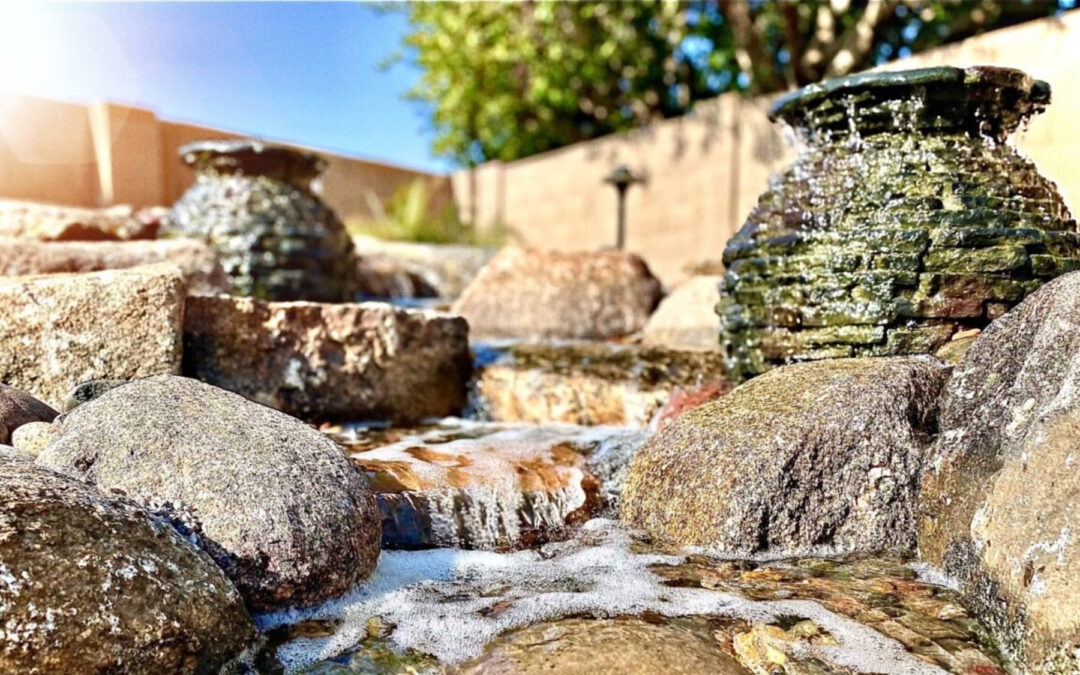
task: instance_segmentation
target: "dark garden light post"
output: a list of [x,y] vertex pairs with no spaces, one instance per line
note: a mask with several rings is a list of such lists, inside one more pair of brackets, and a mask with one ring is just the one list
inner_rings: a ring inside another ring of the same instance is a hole
[[626,224],[626,193],[631,185],[643,182],[643,178],[635,174],[626,164],[620,164],[615,166],[610,174],[605,178],[604,182],[615,186],[618,194],[616,248],[622,250],[625,246]]

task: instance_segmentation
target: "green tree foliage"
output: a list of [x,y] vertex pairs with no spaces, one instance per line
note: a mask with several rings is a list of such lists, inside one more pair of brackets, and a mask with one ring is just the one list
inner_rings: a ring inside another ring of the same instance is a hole
[[729,0],[605,2],[560,2],[549,0],[527,0],[517,3],[475,2],[413,2],[407,6],[413,31],[405,39],[407,53],[423,73],[409,96],[430,106],[437,135],[433,150],[469,166],[491,159],[512,160],[687,112],[695,101],[734,90],[755,94],[769,93],[849,73],[949,41],[1060,11],[1062,0]]

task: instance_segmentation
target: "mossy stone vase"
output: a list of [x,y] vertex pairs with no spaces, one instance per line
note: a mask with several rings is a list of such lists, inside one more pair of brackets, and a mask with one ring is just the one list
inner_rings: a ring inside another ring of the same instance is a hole
[[314,154],[254,141],[206,141],[183,146],[180,150],[184,162],[196,170],[196,181],[170,210],[166,229],[179,235],[203,239],[217,250],[234,294],[281,301],[302,300],[335,302],[352,301],[356,285],[356,268],[353,245],[338,216],[312,192],[311,183],[325,168],[325,161]]
[[1080,240],[1075,223],[1053,183],[1039,174],[1035,166],[1004,140],[1024,122],[1050,102],[1050,86],[1014,69],[941,67],[897,72],[863,74],[812,85],[779,99],[771,116],[793,127],[801,145],[796,159],[762,195],[743,226],[724,251],[725,277],[720,304],[721,340],[732,379],[741,380],[783,363],[837,357],[931,353],[959,331],[983,327],[1051,278],[1080,267]]

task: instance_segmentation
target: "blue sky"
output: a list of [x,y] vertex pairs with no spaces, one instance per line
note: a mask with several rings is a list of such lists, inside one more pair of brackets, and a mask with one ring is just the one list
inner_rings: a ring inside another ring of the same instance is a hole
[[337,3],[4,3],[0,4],[0,89],[71,101],[112,100],[152,108],[164,119],[197,123],[438,172],[452,168],[448,161],[432,157],[429,148],[433,134],[421,107],[400,98],[419,74],[407,63],[381,71],[377,65],[400,48],[400,40],[408,26],[403,12],[380,13],[373,5]]

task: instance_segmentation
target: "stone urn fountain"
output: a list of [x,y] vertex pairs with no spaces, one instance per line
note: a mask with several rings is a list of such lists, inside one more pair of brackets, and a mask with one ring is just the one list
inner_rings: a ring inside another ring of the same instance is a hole
[[180,148],[183,161],[197,171],[196,180],[169,212],[166,229],[179,235],[203,239],[216,249],[229,279],[234,294],[270,300],[304,300],[334,302],[351,301],[355,287],[356,268],[353,245],[338,216],[312,192],[311,183],[324,169],[326,161],[311,153],[249,140],[197,142]]
[[983,327],[1051,278],[1080,267],[1080,241],[1076,225],[1054,184],[1004,140],[1032,115],[1040,113],[1050,100],[1050,86],[1014,69],[940,67],[906,71],[866,73],[809,86],[778,99],[771,116],[793,128],[801,145],[795,161],[762,195],[746,222],[724,250],[725,276],[720,305],[721,337],[731,378],[741,380],[787,362],[837,357],[932,353],[958,331]]

